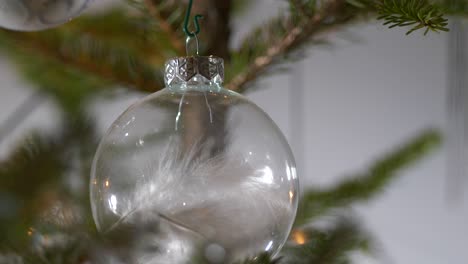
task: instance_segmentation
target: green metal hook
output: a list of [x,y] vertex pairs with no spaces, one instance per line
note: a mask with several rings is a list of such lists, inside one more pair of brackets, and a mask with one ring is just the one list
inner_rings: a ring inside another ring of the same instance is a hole
[[194,37],[199,34],[201,29],[200,28],[199,19],[202,18],[203,18],[203,16],[199,14],[196,14],[194,18],[195,32],[190,32],[188,28],[188,26],[190,18],[193,2],[193,0],[189,0],[189,2],[187,12],[185,18],[184,27],[183,29],[187,37]]

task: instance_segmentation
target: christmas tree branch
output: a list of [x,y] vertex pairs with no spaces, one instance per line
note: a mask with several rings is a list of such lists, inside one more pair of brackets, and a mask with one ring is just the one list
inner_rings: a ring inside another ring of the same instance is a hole
[[[155,0],[145,0],[145,3],[150,14],[158,23],[159,26],[161,30],[165,32],[173,46],[175,50],[178,54],[184,54],[185,52],[185,45],[181,40],[177,33],[174,30],[174,28],[171,23],[170,23],[164,18],[162,13],[161,13],[158,5]],[[163,1],[159,1],[157,2],[162,2]]]
[[[160,89],[164,86],[161,74],[144,60],[130,51],[115,46],[85,34],[81,35],[57,30],[40,33],[19,33],[2,30],[0,34],[2,35],[2,39],[10,43],[9,47],[14,47],[17,52],[29,52],[35,56],[39,55],[56,62],[75,68],[92,76],[95,76],[114,83],[132,87],[144,91],[156,91]],[[21,50],[16,49],[20,46]]]
[[[293,246],[287,245],[284,250],[285,260],[282,264],[306,264],[310,263],[319,264],[335,264],[350,263],[350,253],[357,251],[362,251],[367,252],[370,248],[371,240],[368,234],[360,226],[356,220],[348,217],[341,217],[333,226],[323,230],[309,228],[302,230],[297,230],[293,231]],[[294,236],[300,237],[300,240],[294,241]]]
[[89,35],[95,38],[119,47],[124,47],[139,55],[143,56],[152,62],[156,63],[161,62],[161,50],[167,50],[170,43],[157,32],[153,29],[157,27],[148,22],[148,17],[133,14],[124,9],[110,9],[110,10],[91,15],[85,15],[61,27],[61,29],[71,32],[75,32],[78,35],[82,34]]
[[[312,36],[325,30],[329,30],[357,16],[351,15],[345,8],[346,3],[341,0],[332,0],[326,2],[324,7],[304,22],[296,24],[288,17],[281,17],[274,20],[268,28],[267,26],[268,31],[264,33],[269,38],[275,38],[279,32],[283,32],[286,34],[275,41],[265,43],[274,43],[268,47],[264,53],[249,59],[254,62],[244,70],[232,77],[227,86],[230,89],[236,91],[242,91],[248,83],[254,80],[276,62],[279,57],[291,52],[309,40]],[[239,53],[252,53],[249,49],[249,44],[244,44],[244,50],[240,49]],[[259,32],[255,32],[243,43],[250,43],[252,39],[259,35]],[[255,44],[260,43],[256,40]]]
[[279,59],[297,50],[317,35],[334,29],[340,26],[367,15],[380,15],[379,19],[385,20],[385,24],[391,27],[412,26],[408,33],[424,28],[426,34],[429,30],[436,31],[447,31],[447,20],[443,17],[442,12],[449,4],[435,5],[422,0],[332,0],[323,2],[319,8],[315,1],[290,0],[290,15],[277,17],[267,24],[253,31],[244,41],[240,49],[234,52],[232,56],[234,61],[230,64],[231,68],[227,73],[228,88],[237,91],[243,91],[249,83],[267,71],[279,61]]
[[51,184],[59,179],[65,168],[64,160],[61,156],[63,153],[63,148],[67,146],[65,141],[59,141],[55,142],[46,137],[45,138],[36,134],[27,138],[7,159],[0,162],[0,193],[4,194],[8,194],[7,199],[11,208],[8,214],[3,218],[0,227],[0,244],[4,246],[6,241],[12,244],[17,245],[26,241],[26,231],[32,222],[33,216],[38,209],[37,206],[45,206],[36,199],[44,187]]
[[330,209],[345,207],[356,202],[369,200],[374,196],[380,193],[395,177],[397,172],[403,168],[408,166],[419,160],[423,157],[436,146],[440,145],[441,139],[440,134],[432,130],[423,133],[396,150],[390,153],[370,167],[367,172],[349,177],[345,180],[337,185],[329,189],[313,190],[315,189],[308,190],[303,197],[296,220],[296,226],[300,226],[309,222],[313,218],[321,215],[325,215]]
[[459,16],[463,17],[468,18],[468,0],[440,0],[435,2],[435,6],[436,5],[441,9],[448,15],[455,16]]
[[0,161],[0,199],[7,204],[8,214],[2,214],[0,221],[0,257],[3,246],[18,247],[18,251],[25,251],[25,243],[30,243],[31,238],[37,238],[34,234],[36,229],[51,230],[71,231],[76,230],[80,232],[86,231],[92,233],[85,227],[90,216],[86,213],[89,203],[87,198],[83,200],[82,196],[87,197],[86,193],[72,196],[68,186],[64,181],[72,176],[78,162],[86,172],[82,176],[87,180],[89,168],[86,161],[92,158],[90,151],[94,151],[96,144],[96,140],[94,136],[94,128],[88,120],[84,118],[83,113],[75,113],[71,115],[63,115],[63,127],[58,133],[50,134],[33,133],[24,138],[8,157]]
[[58,103],[64,111],[72,113],[81,109],[83,102],[101,88],[108,87],[109,83],[93,76],[82,72],[72,67],[63,67],[63,64],[58,61],[52,60],[42,56],[28,52],[10,43],[3,47],[8,49],[10,58],[14,61],[24,78],[34,84],[36,89],[42,93],[49,95]]
[[431,30],[435,32],[442,31],[448,31],[447,25],[448,25],[447,19],[443,17],[443,15],[436,6],[430,4],[423,0],[384,0],[379,4],[377,5],[380,16],[377,18],[385,20],[384,25],[389,25],[389,28],[412,26],[412,28],[406,33],[407,35],[419,29],[426,28],[424,35],[425,35]]

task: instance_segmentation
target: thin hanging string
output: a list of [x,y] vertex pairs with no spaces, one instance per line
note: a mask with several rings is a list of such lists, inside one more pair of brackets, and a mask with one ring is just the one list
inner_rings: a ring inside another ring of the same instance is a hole
[[[195,27],[195,31],[191,32],[188,27],[189,27],[190,18],[193,4],[193,0],[189,0],[188,8],[186,13],[183,30],[187,37],[186,40],[186,52],[187,56],[190,56],[189,48],[192,40],[195,39],[196,51],[196,55],[199,56],[199,40],[197,35],[199,34],[201,30],[199,22],[199,19],[203,18],[203,16],[199,14],[195,14],[193,21]],[[176,122],[175,127],[178,131],[178,125],[182,110],[183,103],[185,96],[185,90],[179,103],[179,107],[177,116],[175,122]],[[213,123],[213,115],[211,107],[209,103],[207,95],[205,91],[204,92],[205,102],[209,112],[210,119],[210,123]]]
[[201,30],[200,26],[199,19],[203,18],[203,16],[197,13],[194,17],[193,22],[195,29],[194,33],[189,30],[189,26],[192,8],[193,4],[193,0],[189,0],[188,6],[185,18],[183,30],[187,37],[186,42],[186,52],[188,57],[190,53],[189,51],[189,47],[192,39],[194,38],[196,42],[196,55],[199,55],[199,41],[197,36],[200,32]]
[[210,105],[208,99],[206,92],[205,90],[204,93],[204,94],[206,105],[209,111],[210,121],[211,125],[213,122],[213,113]]
[[184,91],[180,100],[179,104],[178,111],[177,115],[175,119],[175,130],[178,131],[179,129],[178,125],[179,123],[182,112],[182,109],[184,102],[185,95],[186,91]]
[[196,34],[195,37],[191,38],[193,37],[188,36],[186,40],[186,55],[189,56],[190,56],[190,54],[189,50],[190,44],[193,39],[195,39],[196,49],[196,54],[198,57],[199,53],[199,40]]

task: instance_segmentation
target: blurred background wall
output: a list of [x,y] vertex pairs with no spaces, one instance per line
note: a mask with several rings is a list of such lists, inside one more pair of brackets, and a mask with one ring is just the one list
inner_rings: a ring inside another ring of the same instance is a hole
[[[331,32],[329,40],[331,44],[312,48],[307,52],[308,59],[288,65],[288,71],[282,70],[256,84],[259,88],[247,95],[266,110],[288,137],[295,153],[303,186],[325,186],[346,175],[365,169],[367,164],[423,129],[429,127],[435,127],[445,131],[447,127],[448,46],[449,34],[430,34],[424,38],[419,31],[407,37],[402,30],[387,30],[376,21],[364,27],[350,27],[346,32]],[[367,227],[372,231],[382,248],[382,259],[373,260],[358,256],[358,263],[438,264],[443,263],[468,263],[468,184],[461,182],[462,195],[455,199],[446,199],[452,190],[447,187],[447,151],[446,146],[416,166],[402,172],[402,176],[376,200],[355,208],[360,214]],[[15,108],[30,97],[32,89],[16,75],[11,63],[0,57],[0,125]],[[58,119],[53,106],[45,97],[35,112],[0,144],[0,158],[4,156],[15,142],[31,128],[52,130]],[[254,25],[266,20],[269,15],[277,14],[282,2],[278,0],[257,0],[233,25],[239,38]],[[105,130],[123,110],[142,94],[131,94],[109,101],[97,101],[89,108],[99,121],[101,130]],[[101,0],[94,8],[104,8],[118,0]]]

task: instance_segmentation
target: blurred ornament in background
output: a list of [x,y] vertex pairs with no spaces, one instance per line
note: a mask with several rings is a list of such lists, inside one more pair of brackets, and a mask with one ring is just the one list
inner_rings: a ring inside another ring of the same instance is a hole
[[264,252],[276,254],[286,241],[294,221],[297,208],[299,186],[293,154],[284,136],[268,115],[244,96],[223,88],[224,70],[223,60],[219,58],[195,56],[171,59],[166,64],[165,80],[168,87],[143,99],[132,106],[115,121],[100,143],[93,163],[90,188],[93,215],[98,229],[108,236],[128,236],[139,242],[134,246],[131,259],[132,263],[184,263],[201,252],[210,263],[228,263]]
[[92,0],[0,0],[0,26],[9,29],[23,31],[32,31],[41,30],[57,26],[65,23],[77,16],[84,10]]

